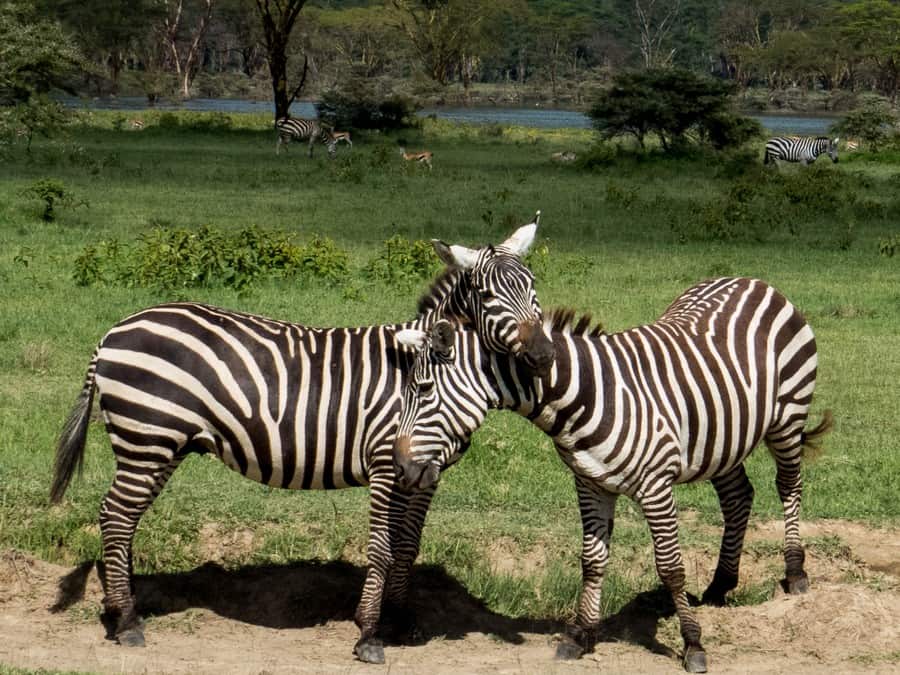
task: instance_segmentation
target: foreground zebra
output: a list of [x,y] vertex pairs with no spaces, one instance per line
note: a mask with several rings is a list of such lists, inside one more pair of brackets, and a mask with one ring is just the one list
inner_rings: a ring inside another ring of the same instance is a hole
[[838,163],[838,144],[839,138],[830,139],[825,137],[777,137],[771,139],[766,143],[764,161],[765,165],[779,160],[801,163],[805,166],[813,162],[822,154],[827,153],[834,163]]
[[830,412],[816,429],[804,431],[815,384],[817,357],[813,332],[795,307],[774,289],[759,280],[726,278],[701,283],[681,295],[655,323],[610,335],[589,327],[589,316],[573,324],[571,311],[555,311],[550,321],[557,362],[547,377],[534,378],[505,356],[487,353],[476,334],[439,321],[430,333],[410,329],[397,335],[400,341],[420,350],[406,390],[394,455],[400,486],[411,490],[433,488],[441,470],[459,458],[489,407],[513,409],[531,420],[553,438],[561,458],[574,473],[583,527],[583,587],[576,621],[557,650],[561,658],[575,658],[592,649],[600,619],[600,591],[607,561],[617,495],[627,494],[639,504],[650,527],[658,574],[673,596],[685,644],[684,667],[691,672],[705,672],[707,659],[700,642],[701,632],[685,593],[685,572],[678,541],[673,484],[711,478],[724,514],[724,532],[715,575],[702,597],[705,603],[723,604],[727,592],[736,587],[743,541],[754,493],[742,464],[755,446],[764,439],[777,464],[776,486],[784,506],[786,582],[790,593],[805,592],[808,584],[799,532],[801,489],[800,465],[804,449],[817,446],[831,425]]
[[518,229],[502,246],[474,250],[435,242],[439,256],[451,266],[420,302],[420,317],[404,324],[347,328],[317,329],[193,303],[166,304],[143,310],[121,321],[103,337],[90,362],[81,394],[66,424],[58,445],[51,500],[58,503],[83,457],[94,389],[118,465],[100,513],[105,569],[105,610],[116,621],[115,637],[123,645],[143,645],[144,638],[131,589],[131,543],[141,517],[188,454],[211,452],[242,475],[275,488],[324,489],[371,485],[370,528],[367,577],[355,617],[361,633],[354,650],[361,661],[384,662],[383,648],[377,634],[385,589],[388,608],[403,622],[409,572],[418,552],[419,534],[434,489],[410,497],[396,489],[391,449],[398,422],[403,387],[412,357],[397,347],[395,332],[404,329],[428,330],[437,316],[448,314],[475,327],[491,349],[514,353],[526,368],[545,373],[552,363],[553,347],[539,327],[542,318],[530,271],[519,261],[533,240],[537,222]]
[[276,120],[275,125],[277,133],[276,154],[279,154],[283,145],[286,151],[289,143],[294,140],[298,142],[308,141],[308,156],[312,158],[314,146],[318,141],[324,144],[330,157],[335,156],[337,142],[329,128],[315,119],[293,118],[286,117]]

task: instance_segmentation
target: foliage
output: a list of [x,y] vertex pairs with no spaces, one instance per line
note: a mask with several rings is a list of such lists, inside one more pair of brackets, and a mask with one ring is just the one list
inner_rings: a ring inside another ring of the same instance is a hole
[[0,5],[0,105],[28,102],[32,97],[48,93],[55,88],[72,89],[68,84],[69,78],[79,69],[87,68],[87,64],[71,38],[64,32],[58,23],[41,18],[32,5],[20,1],[1,0]]
[[56,135],[66,127],[71,124],[75,115],[57,102],[50,99],[43,93],[29,97],[28,101],[21,101],[5,109],[0,109],[0,139],[4,140],[6,144],[11,145],[20,140],[24,140],[26,144],[26,152],[30,152],[34,138],[38,135],[49,137]]
[[695,75],[689,71],[677,69],[659,69],[625,73],[616,76],[611,86],[600,95],[588,114],[603,138],[608,139],[627,134],[633,135],[643,149],[647,134],[653,133],[659,138],[665,152],[685,143],[687,134],[692,131],[702,139],[707,139],[716,149],[738,144],[759,133],[760,125],[750,120],[745,120],[728,110],[731,86],[723,82]]
[[380,251],[376,257],[369,262],[365,269],[367,275],[375,279],[388,282],[420,282],[424,279],[431,278],[440,268],[439,261],[430,242],[421,240],[411,241],[398,234],[384,241]]
[[358,80],[354,80],[343,90],[333,90],[323,93],[321,100],[315,104],[319,118],[336,128],[341,130],[360,129],[394,130],[414,126],[416,107],[412,101],[400,95],[381,96]]
[[146,287],[169,291],[176,289],[219,286],[242,290],[265,278],[296,276],[321,279],[331,283],[338,283],[347,275],[348,257],[331,239],[316,236],[306,245],[295,244],[289,235],[252,226],[231,234],[209,226],[192,230],[162,226],[145,233],[133,247],[123,247],[115,240],[86,246],[76,259],[73,277],[77,285],[119,284],[131,287]]
[[87,203],[76,198],[72,191],[61,182],[53,179],[41,179],[21,192],[22,196],[40,199],[43,203],[43,210],[40,218],[47,222],[52,222],[56,217],[55,207],[74,208],[78,206],[86,206]]
[[865,142],[871,150],[877,152],[879,148],[895,130],[898,121],[898,117],[887,103],[881,100],[876,99],[869,101],[862,107],[850,112],[839,122],[832,127],[833,133],[846,137],[857,138]]
[[879,243],[879,252],[882,256],[889,257],[893,257],[898,252],[900,252],[900,234],[895,234],[888,237],[881,239]]

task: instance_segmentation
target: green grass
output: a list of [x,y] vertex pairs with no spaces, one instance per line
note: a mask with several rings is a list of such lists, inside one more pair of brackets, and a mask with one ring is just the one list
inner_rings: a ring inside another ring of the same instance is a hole
[[[361,275],[384,240],[398,233],[410,239],[440,238],[470,245],[499,241],[541,208],[540,242],[549,252],[536,266],[543,306],[564,304],[593,313],[611,332],[652,320],[684,289],[707,276],[734,274],[764,277],[804,311],[818,337],[820,368],[813,414],[833,408],[837,425],[820,460],[806,467],[803,516],[897,524],[900,487],[900,420],[895,411],[900,368],[900,261],[878,255],[878,242],[894,233],[900,209],[900,165],[861,154],[842,164],[816,166],[811,191],[824,184],[837,185],[835,194],[804,194],[788,220],[771,222],[764,203],[751,203],[744,223],[755,232],[677,238],[705,206],[724,199],[735,184],[769,180],[755,168],[761,158],[621,158],[592,170],[550,163],[552,151],[586,148],[591,138],[586,131],[488,130],[434,122],[402,135],[408,149],[427,148],[436,155],[432,173],[400,163],[397,137],[361,136],[332,163],[320,147],[311,161],[300,146],[277,158],[268,118],[232,115],[231,130],[190,128],[204,116],[184,114],[180,128],[161,128],[159,114],[147,112],[144,132],[114,130],[115,113],[94,113],[65,140],[38,142],[30,157],[15,149],[0,168],[0,546],[21,548],[47,559],[71,563],[100,554],[97,509],[112,476],[113,460],[101,425],[91,425],[84,475],[72,485],[62,506],[47,505],[56,434],[79,391],[90,354],[106,329],[131,311],[178,296],[313,325],[357,325],[410,319],[424,285],[389,285]],[[512,615],[566,617],[572,612],[579,585],[580,528],[572,481],[546,437],[512,413],[492,413],[464,459],[444,477],[426,527],[421,562],[441,565],[493,610]],[[188,459],[142,522],[134,548],[137,572],[187,571],[205,560],[201,530],[208,523],[254,532],[254,546],[232,564],[342,559],[365,562],[367,490],[291,493],[253,484],[205,457]],[[236,230],[252,224],[296,232],[302,242],[318,232],[350,252],[352,293],[314,281],[278,280],[260,283],[242,292],[220,288],[187,289],[168,294],[144,288],[77,287],[72,280],[75,259],[86,245],[114,238],[126,244],[158,224]],[[656,583],[646,527],[631,502],[620,499],[605,604],[611,612]],[[780,518],[773,463],[763,449],[747,462],[757,492],[753,519]],[[89,206],[58,210],[55,222],[41,222],[41,206],[22,192],[43,177],[58,180]],[[720,522],[717,501],[708,483],[679,487],[678,508],[696,510],[702,527]],[[509,542],[511,556],[531,554],[538,563],[519,571],[498,571],[491,566],[491,542]],[[718,540],[684,527],[684,544],[715,554]],[[784,167],[774,191],[807,180],[800,167]],[[772,584],[746,589],[737,602],[752,602]],[[814,542],[811,555],[833,553],[836,543]]]

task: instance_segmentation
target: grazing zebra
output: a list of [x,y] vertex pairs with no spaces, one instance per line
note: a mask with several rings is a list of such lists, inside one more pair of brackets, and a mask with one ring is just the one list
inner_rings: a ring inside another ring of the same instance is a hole
[[399,432],[395,440],[394,459],[400,487],[412,490],[432,488],[442,469],[458,459],[489,407],[512,409],[527,417],[553,438],[560,456],[574,474],[583,527],[583,587],[576,620],[556,652],[560,658],[576,658],[593,647],[600,619],[600,591],[607,561],[617,495],[629,495],[640,505],[651,531],[658,574],[674,599],[685,644],[684,665],[689,672],[705,672],[707,659],[700,643],[701,630],[688,604],[673,495],[673,484],[711,479],[724,514],[724,532],[715,575],[701,598],[707,603],[723,605],[726,593],[737,585],[740,556],[754,492],[742,464],[755,446],[763,439],[776,461],[776,486],[784,507],[786,582],[789,593],[805,592],[808,584],[799,532],[801,489],[800,464],[804,449],[816,448],[831,425],[831,413],[813,430],[805,430],[815,383],[817,356],[813,332],[795,307],[773,288],[755,279],[725,278],[701,283],[682,294],[655,323],[608,335],[591,326],[588,316],[574,324],[572,311],[557,311],[548,317],[557,360],[549,375],[535,379],[504,356],[486,352],[474,332],[457,330],[447,322],[437,322],[429,334],[414,329],[398,334],[398,340],[420,350],[405,392]]
[[410,497],[396,488],[391,452],[411,355],[399,347],[394,336],[400,329],[428,329],[437,316],[446,314],[474,326],[491,347],[515,353],[527,369],[547,373],[553,358],[553,346],[540,329],[542,318],[530,271],[520,261],[533,240],[538,222],[520,228],[500,246],[471,249],[434,242],[439,256],[451,266],[422,298],[418,319],[398,325],[318,329],[189,302],[158,305],[123,319],[102,338],[90,362],[82,391],[60,437],[50,501],[59,502],[82,459],[94,390],[117,462],[116,474],[99,512],[106,574],[104,608],[116,622],[115,636],[121,645],[142,646],[144,638],[131,589],[132,539],[141,517],[188,453],[213,453],[231,469],[268,486],[295,489],[326,489],[371,485],[371,497],[367,576],[355,618],[361,634],[353,652],[363,661],[384,662],[383,646],[376,636],[386,591],[387,609],[403,621],[410,568],[418,553],[419,534],[434,489]]
[[276,154],[280,153],[282,146],[287,150],[288,144],[292,141],[308,141],[308,156],[312,158],[314,146],[319,141],[326,146],[329,156],[334,158],[336,150],[336,141],[330,128],[313,119],[295,118],[284,117],[276,120],[275,125],[277,133]]
[[771,139],[766,143],[765,150],[764,163],[769,164],[778,160],[801,163],[805,166],[815,161],[820,154],[827,153],[834,163],[838,163],[838,144],[839,138],[830,139],[825,137],[777,137]]
[[430,171],[432,168],[433,153],[430,151],[419,151],[408,153],[404,147],[400,147],[401,158],[406,161],[427,165]]

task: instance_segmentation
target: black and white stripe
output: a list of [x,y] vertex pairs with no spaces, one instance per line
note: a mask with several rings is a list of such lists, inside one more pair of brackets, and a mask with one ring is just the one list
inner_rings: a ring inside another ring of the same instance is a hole
[[334,157],[337,143],[331,132],[330,128],[322,124],[317,119],[293,118],[286,117],[276,120],[275,125],[277,133],[276,154],[280,153],[282,146],[287,150],[288,144],[293,141],[301,142],[308,141],[308,156],[313,157],[313,151],[315,143],[321,143],[326,146],[329,156]]
[[412,357],[397,345],[395,333],[408,328],[427,329],[438,315],[449,315],[493,333],[484,337],[488,344],[520,355],[527,366],[540,357],[540,344],[519,334],[518,326],[538,324],[542,319],[530,272],[519,260],[534,239],[535,223],[520,228],[501,246],[474,250],[436,242],[439,252],[453,264],[420,303],[424,309],[416,320],[396,325],[318,329],[195,303],[172,303],[149,308],[124,319],[103,337],[89,365],[84,386],[59,441],[51,501],[59,502],[83,456],[90,411],[95,390],[117,463],[114,481],[102,505],[100,517],[106,573],[105,608],[117,621],[115,634],[121,644],[144,644],[131,590],[130,563],[133,537],[140,519],[185,457],[192,452],[214,454],[232,469],[262,484],[288,489],[325,489],[371,485],[369,567],[356,618],[362,635],[354,650],[363,661],[383,661],[383,649],[375,637],[385,594],[389,607],[405,607],[409,570],[418,552],[419,534],[434,489],[410,497],[396,489],[391,453],[399,416],[402,389]]
[[560,456],[574,473],[583,525],[583,587],[576,623],[559,649],[560,656],[577,656],[591,647],[600,619],[600,591],[608,555],[616,497],[623,493],[639,503],[651,529],[658,574],[673,595],[685,643],[685,667],[694,672],[705,670],[705,655],[700,644],[700,628],[688,604],[673,493],[674,484],[710,478],[720,499],[725,525],[717,570],[702,600],[720,605],[737,583],[739,562],[754,492],[742,464],[759,441],[765,441],[776,462],[776,485],[784,507],[786,578],[790,592],[803,592],[808,585],[798,527],[801,492],[800,466],[804,448],[816,445],[830,426],[830,414],[816,429],[805,431],[816,379],[817,353],[812,330],[794,306],[781,294],[757,279],[724,278],[701,283],[680,296],[655,323],[610,335],[589,327],[589,318],[573,326],[571,312],[555,312],[551,326],[557,361],[549,376],[535,378],[504,356],[487,352],[476,334],[439,321],[430,334],[407,330],[397,338],[420,351],[405,393],[394,457],[400,485],[410,490],[432,487],[442,469],[456,460],[490,407],[509,408],[526,416],[553,438]]
[[827,153],[834,163],[838,162],[838,138],[830,139],[826,137],[777,137],[771,139],[766,143],[765,150],[764,163],[769,164],[778,160],[793,162],[799,162],[806,165],[815,161],[819,155]]

